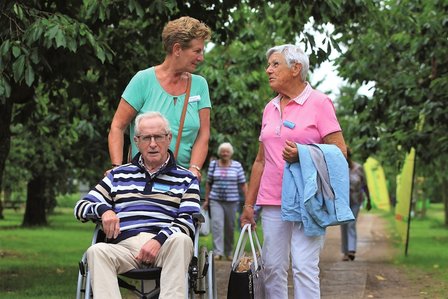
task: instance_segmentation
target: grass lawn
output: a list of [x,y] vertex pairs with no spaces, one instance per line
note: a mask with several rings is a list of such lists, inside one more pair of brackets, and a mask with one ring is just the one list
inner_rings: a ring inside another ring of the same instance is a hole
[[[436,298],[447,298],[448,274],[448,228],[444,224],[443,203],[439,203],[430,205],[424,218],[415,217],[411,219],[410,232],[407,257],[405,254],[405,244],[397,234],[395,238],[395,245],[399,250],[400,254],[396,256],[394,260],[397,265],[405,268],[407,273],[412,280],[418,282],[423,280],[421,276],[422,272],[426,277],[433,278],[433,282],[425,288],[430,294],[437,295]],[[392,214],[387,216],[390,223],[391,230],[394,230],[395,224]]]
[[45,228],[19,228],[23,215],[23,210],[17,213],[10,210],[5,210],[5,220],[0,221],[0,298],[11,298],[74,298],[76,291],[76,286],[78,271],[78,263],[84,251],[89,245],[93,229],[93,225],[78,223],[69,209],[58,209],[55,214],[49,217],[50,226]]
[[[23,211],[4,210],[6,219],[0,221],[0,299],[21,298],[74,298],[76,291],[76,286],[78,271],[78,263],[83,253],[90,244],[94,225],[90,223],[80,223],[74,218],[71,207],[57,208],[55,213],[49,216],[50,227],[29,229],[20,227],[23,216]],[[411,233],[408,254],[405,258],[403,254],[396,256],[396,265],[407,268],[409,275],[413,275],[413,269],[417,269],[441,282],[427,287],[440,289],[441,298],[447,294],[444,286],[448,285],[448,228],[443,225],[443,207],[439,204],[431,204],[426,219],[413,219],[411,226]],[[212,245],[211,236],[201,237],[201,245],[206,245],[210,250]],[[238,230],[235,234],[235,243],[239,235]],[[404,246],[398,240],[395,246]],[[387,216],[393,224],[393,216]]]

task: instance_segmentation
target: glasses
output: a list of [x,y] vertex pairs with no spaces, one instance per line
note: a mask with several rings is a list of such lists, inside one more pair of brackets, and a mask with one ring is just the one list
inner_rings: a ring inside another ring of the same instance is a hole
[[153,140],[157,143],[159,143],[165,140],[166,136],[170,135],[168,134],[170,133],[164,133],[166,134],[152,135],[139,135],[135,137],[139,138],[142,142],[149,143]]

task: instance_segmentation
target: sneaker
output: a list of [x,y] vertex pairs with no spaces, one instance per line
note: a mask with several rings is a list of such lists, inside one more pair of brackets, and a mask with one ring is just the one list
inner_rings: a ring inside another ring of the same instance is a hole
[[215,262],[216,261],[222,260],[222,256],[220,255],[215,255],[214,258]]
[[233,256],[230,255],[226,257],[226,260],[229,261],[233,261]]

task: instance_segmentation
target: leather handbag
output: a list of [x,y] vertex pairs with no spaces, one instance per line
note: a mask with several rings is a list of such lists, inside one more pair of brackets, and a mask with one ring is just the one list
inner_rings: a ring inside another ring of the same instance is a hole
[[[234,254],[228,287],[227,299],[265,299],[264,280],[264,265],[261,256],[261,246],[255,231],[252,231],[250,224],[245,224],[242,229],[240,235]],[[245,250],[246,244],[248,239],[249,239],[252,256],[246,256]]]

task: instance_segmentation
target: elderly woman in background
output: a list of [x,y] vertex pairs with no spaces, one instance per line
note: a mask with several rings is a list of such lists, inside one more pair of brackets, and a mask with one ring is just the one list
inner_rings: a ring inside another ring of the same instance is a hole
[[263,213],[261,219],[264,234],[263,257],[265,264],[265,280],[266,298],[279,299],[288,298],[288,272],[291,257],[294,285],[294,298],[320,298],[319,264],[319,255],[324,242],[324,236],[305,236],[303,223],[283,221],[281,215],[283,170],[286,162],[293,163],[298,161],[298,150],[296,144],[335,144],[346,156],[346,146],[332,102],[328,96],[312,88],[306,80],[309,67],[309,58],[297,45],[281,45],[268,50],[266,55],[268,60],[267,71],[270,86],[278,95],[266,105],[263,114],[258,153],[252,167],[248,193],[241,218],[242,225],[250,223],[255,226],[253,210],[255,204],[263,206]]
[[236,213],[239,203],[240,189],[246,199],[247,187],[246,180],[243,168],[240,162],[233,160],[232,156],[234,152],[233,147],[230,143],[221,143],[217,151],[219,159],[214,160],[210,163],[207,175],[205,201],[202,208],[206,209],[210,204],[211,221],[213,240],[214,254],[216,259],[220,259],[224,256],[230,261],[232,257],[234,238],[234,228]]
[[[170,149],[174,152],[184,100],[188,101],[188,105],[177,161],[180,165],[189,168],[200,180],[201,176],[200,171],[207,155],[210,130],[210,110],[211,106],[208,85],[203,77],[191,74],[204,59],[204,52],[205,42],[211,38],[211,31],[205,24],[191,17],[182,17],[168,23],[164,28],[162,35],[163,46],[166,53],[163,63],[140,71],[133,77],[124,91],[112,121],[108,139],[110,157],[113,168],[123,163],[124,132],[130,124],[130,136],[134,136],[134,127],[132,121],[136,115],[149,111],[159,111],[167,118],[171,125],[173,136]],[[189,99],[185,98],[190,76],[191,76],[191,89]],[[132,150],[132,157],[139,151],[131,138]]]
[[347,148],[347,159],[349,167],[350,193],[350,208],[355,218],[355,221],[340,225],[341,233],[341,250],[343,254],[342,261],[354,261],[357,247],[357,231],[356,226],[359,212],[364,202],[364,197],[367,198],[366,210],[371,211],[371,202],[370,195],[364,170],[362,165],[352,159],[352,154],[350,148]]

